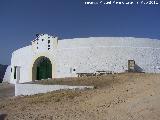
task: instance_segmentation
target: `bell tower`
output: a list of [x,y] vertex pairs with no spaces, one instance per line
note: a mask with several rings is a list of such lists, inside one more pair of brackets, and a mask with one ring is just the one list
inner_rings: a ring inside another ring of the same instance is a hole
[[37,38],[30,42],[32,42],[32,47],[33,51],[37,53],[38,51],[38,53],[41,52],[51,51],[55,49],[57,47],[58,43],[58,37],[47,35],[49,34],[36,34],[36,36]]

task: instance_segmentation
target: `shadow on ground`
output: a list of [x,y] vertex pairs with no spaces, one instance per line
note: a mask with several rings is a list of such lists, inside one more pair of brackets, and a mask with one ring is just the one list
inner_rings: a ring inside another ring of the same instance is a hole
[[8,114],[0,114],[0,120],[5,120],[5,119],[7,115]]

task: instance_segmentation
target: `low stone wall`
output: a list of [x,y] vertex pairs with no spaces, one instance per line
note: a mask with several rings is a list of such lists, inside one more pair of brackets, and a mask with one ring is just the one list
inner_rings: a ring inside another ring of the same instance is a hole
[[48,85],[32,84],[15,84],[15,96],[24,95],[32,95],[40,93],[45,93],[58,90],[62,90],[63,88],[63,90],[70,89],[83,89],[88,88],[92,89],[95,87],[91,86],[76,86],[60,85]]

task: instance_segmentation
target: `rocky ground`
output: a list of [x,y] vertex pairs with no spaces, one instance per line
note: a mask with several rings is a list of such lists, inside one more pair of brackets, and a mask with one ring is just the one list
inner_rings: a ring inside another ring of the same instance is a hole
[[[4,101],[0,100],[0,113],[4,115],[0,116],[6,119],[13,120],[58,120],[159,120],[160,118],[160,74],[145,74],[133,73],[131,74],[119,74],[97,77],[80,78],[72,79],[67,78],[67,82],[62,79],[58,84],[68,84],[73,85],[78,84],[83,85],[96,85],[95,89],[91,90],[87,89],[82,91],[78,90],[74,91],[73,90],[52,92],[51,93],[35,95],[34,96],[16,97],[9,98]],[[40,83],[41,84],[57,84],[57,81],[58,80],[51,81]]]

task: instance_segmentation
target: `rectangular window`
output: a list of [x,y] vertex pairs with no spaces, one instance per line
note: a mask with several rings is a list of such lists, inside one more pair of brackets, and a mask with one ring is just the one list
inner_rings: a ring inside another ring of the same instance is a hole
[[17,67],[14,67],[14,79],[16,79],[16,75]]

